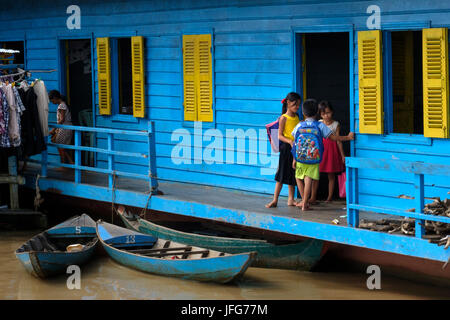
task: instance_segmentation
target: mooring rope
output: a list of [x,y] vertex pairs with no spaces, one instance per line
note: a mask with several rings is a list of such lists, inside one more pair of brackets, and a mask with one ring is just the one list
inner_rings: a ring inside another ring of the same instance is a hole
[[34,207],[35,211],[38,211],[38,209],[43,202],[45,200],[41,197],[39,185],[40,174],[38,174],[36,178],[36,194],[34,200]]
[[140,215],[139,215],[140,217],[145,219],[145,214],[148,207],[148,205],[149,201],[152,196],[152,191],[149,191],[149,195],[147,199],[146,205],[141,211]]
[[111,223],[114,223],[114,215],[115,209],[114,205],[115,195],[116,176],[115,172],[113,172],[113,178],[112,195],[112,206],[111,219]]

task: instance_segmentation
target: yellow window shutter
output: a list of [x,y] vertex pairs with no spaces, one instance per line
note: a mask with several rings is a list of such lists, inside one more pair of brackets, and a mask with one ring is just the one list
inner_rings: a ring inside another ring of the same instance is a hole
[[110,75],[111,71],[110,60],[110,53],[109,38],[97,38],[97,55],[98,77],[99,111],[100,115],[111,115],[111,80]]
[[207,122],[213,122],[212,99],[212,64],[211,41],[211,35],[209,34],[197,36],[197,42],[198,46],[197,55],[198,66],[197,77],[197,95],[198,99],[197,110],[197,117],[198,121]]
[[449,87],[448,70],[448,32],[447,28],[434,28],[430,29],[423,29],[423,87],[424,109],[424,137],[449,138],[449,104],[448,91]]
[[183,72],[184,104],[184,121],[197,121],[196,94],[196,58],[195,60],[196,52],[196,35],[183,35]]
[[133,36],[131,38],[131,42],[132,70],[132,77],[133,99],[133,117],[145,117],[145,94],[144,71],[144,40],[142,36]]
[[382,51],[381,30],[374,30],[372,31],[362,31],[358,32],[358,56],[359,78],[359,129],[360,133],[378,134],[382,134],[384,130],[383,101],[382,72]]

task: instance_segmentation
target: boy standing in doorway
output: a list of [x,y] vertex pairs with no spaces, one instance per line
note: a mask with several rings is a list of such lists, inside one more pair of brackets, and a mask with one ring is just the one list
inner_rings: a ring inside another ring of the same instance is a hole
[[350,132],[347,136],[336,136],[324,123],[317,121],[318,107],[318,102],[314,99],[308,99],[303,102],[302,111],[304,120],[297,125],[292,132],[294,139],[294,146],[292,150],[294,158],[292,166],[296,170],[295,175],[296,180],[302,199],[302,201],[297,205],[302,207],[302,211],[311,210],[308,199],[310,198],[313,180],[319,180],[320,176],[319,167],[323,152],[323,138],[328,138],[334,141],[349,141],[354,139],[354,133]]

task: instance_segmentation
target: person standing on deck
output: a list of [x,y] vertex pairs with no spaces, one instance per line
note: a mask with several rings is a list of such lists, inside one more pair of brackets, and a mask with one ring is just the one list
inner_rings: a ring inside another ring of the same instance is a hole
[[[49,94],[49,98],[52,103],[58,105],[57,112],[57,124],[72,125],[71,114],[69,108],[66,103],[65,98],[56,90],[52,90]],[[51,141],[58,144],[64,144],[68,145],[71,144],[73,134],[72,130],[63,129],[59,128],[54,128],[48,133],[52,136]],[[57,148],[61,159],[61,163],[65,163],[74,164],[72,157],[70,155],[69,150],[62,148]]]
[[295,176],[300,193],[303,201],[297,205],[302,207],[302,211],[311,210],[309,202],[314,180],[319,180],[319,165],[323,156],[323,142],[322,138],[328,138],[334,141],[348,141],[354,139],[354,133],[350,132],[348,136],[339,136],[334,133],[322,122],[318,122],[316,118],[318,111],[318,105],[316,99],[308,99],[303,102],[302,111],[305,121],[299,123],[291,133],[294,138],[293,151],[294,155],[292,165],[295,170]]
[[278,168],[277,172],[275,176],[276,184],[273,199],[270,203],[266,204],[267,209],[268,208],[276,207],[278,202],[278,198],[282,188],[283,184],[288,184],[289,190],[288,203],[287,201],[288,206],[295,206],[294,195],[296,182],[295,179],[295,173],[291,166],[293,158],[291,150],[294,140],[294,138],[291,133],[293,129],[299,122],[299,118],[297,114],[301,101],[300,95],[294,92],[290,92],[282,102],[282,115],[279,120],[278,138],[280,142],[280,154]]

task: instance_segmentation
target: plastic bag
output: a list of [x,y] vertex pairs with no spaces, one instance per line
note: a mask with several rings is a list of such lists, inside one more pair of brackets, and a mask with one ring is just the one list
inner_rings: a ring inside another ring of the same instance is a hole
[[340,198],[346,198],[346,172],[344,171],[343,173],[338,176],[339,194]]
[[280,141],[279,141],[278,137],[279,121],[279,117],[277,120],[273,122],[268,124],[265,126],[267,131],[268,137],[273,151],[277,153],[279,152]]

